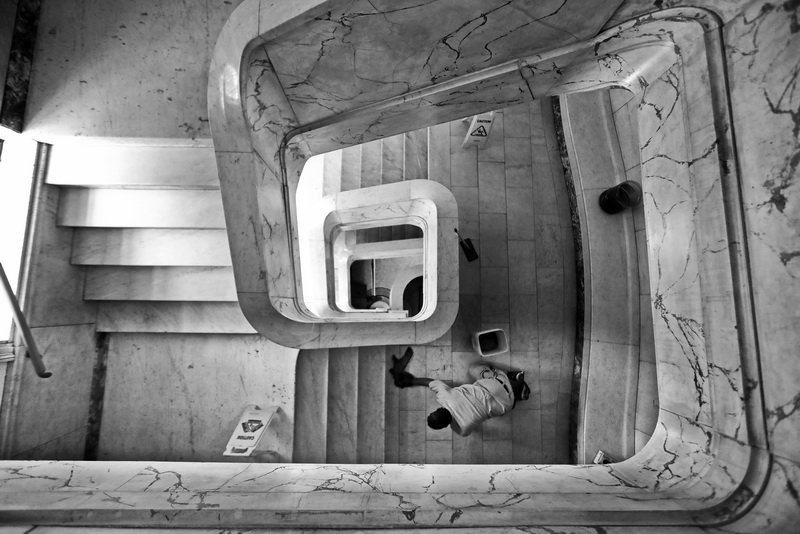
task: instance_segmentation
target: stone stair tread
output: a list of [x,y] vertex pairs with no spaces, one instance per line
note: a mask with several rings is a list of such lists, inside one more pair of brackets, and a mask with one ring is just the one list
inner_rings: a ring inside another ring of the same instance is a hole
[[338,348],[329,350],[328,384],[327,401],[327,455],[326,462],[331,463],[357,463],[357,450],[358,374],[359,354],[358,348]]
[[362,148],[360,144],[342,149],[340,191],[350,191],[360,187],[361,175],[361,170]]
[[74,235],[71,263],[77,265],[171,266],[232,266],[226,230],[221,229],[117,228],[77,228]]
[[[397,463],[401,461],[400,391],[393,384],[387,368],[390,355],[399,353],[405,347],[366,346],[358,348],[332,349],[328,351],[302,351],[298,358],[294,462],[333,463]],[[425,128],[342,150],[340,158],[328,157],[326,164],[336,165],[342,191],[413,179],[427,179],[431,174],[449,186],[449,127],[444,124],[445,157],[430,163],[428,153],[429,129]],[[358,230],[356,242],[365,247],[377,241],[402,240],[419,240],[422,236],[420,229],[402,226]]]
[[89,300],[180,301],[238,302],[232,269],[228,267],[139,267],[93,266],[88,268],[84,293],[84,299]]
[[0,342],[0,359],[10,358],[14,358],[14,346],[12,342],[7,341],[5,342]]
[[322,195],[332,195],[342,191],[343,167],[343,161],[344,149],[322,154],[323,161],[322,168],[323,180]]
[[384,461],[385,435],[385,413],[384,402],[386,391],[386,352],[384,346],[359,347],[358,356],[358,365],[357,428],[358,435],[357,448],[357,463],[380,463]]
[[384,138],[382,141],[382,155],[380,179],[382,184],[396,183],[404,180],[404,152],[405,134]]
[[325,463],[327,447],[327,424],[329,351],[325,349],[299,351],[297,362],[295,392],[295,418],[293,463]]
[[382,168],[382,140],[378,139],[361,145],[360,188],[376,186],[381,184]]
[[404,134],[404,145],[403,180],[428,179],[428,128],[414,130]]
[[226,228],[220,191],[216,190],[183,190],[63,188],[59,200],[57,222],[58,226],[87,227],[144,228]]
[[97,142],[67,143],[54,145],[51,151],[46,183],[54,185],[109,188],[114,187],[125,187],[219,189],[219,183],[213,146],[161,146],[111,143],[99,141]]
[[427,164],[427,178],[439,182],[449,188],[451,184],[450,143],[449,123],[442,124],[433,126],[428,129]]
[[[389,463],[399,463],[399,442],[400,390],[394,386],[392,378],[386,368],[383,379],[384,381],[384,462]],[[392,353],[400,358],[397,346],[389,346],[383,347],[384,359],[388,367]]]
[[117,301],[116,301],[100,301],[98,305],[96,328],[98,332],[165,333],[253,334],[257,333],[242,314],[238,303],[222,302]]

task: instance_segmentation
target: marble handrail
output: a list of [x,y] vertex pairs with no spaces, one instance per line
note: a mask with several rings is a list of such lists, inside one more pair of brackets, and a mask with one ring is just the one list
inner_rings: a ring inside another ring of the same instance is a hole
[[[537,91],[552,91],[561,71],[553,54],[538,55],[504,64],[398,98],[350,112],[343,112],[320,123],[300,126],[268,56],[263,35],[231,47],[230,42],[240,38],[242,21],[234,14],[220,37],[210,74],[209,109],[228,226],[233,229],[230,236],[234,273],[244,315],[259,332],[279,343],[301,348],[319,347],[318,317],[304,303],[297,227],[296,191],[304,163],[312,154],[346,146],[413,128],[408,118],[428,124],[466,113],[465,103],[475,112],[474,98],[439,99],[435,94],[473,94],[472,85],[499,93],[489,100],[496,106],[531,99]],[[662,31],[651,34],[635,32],[624,44],[622,56],[617,42],[607,46],[608,37],[604,34],[593,42],[558,50],[560,61],[570,62],[593,53],[592,61],[609,79],[616,75],[621,85],[655,74],[653,65],[668,65],[671,56]],[[436,332],[425,335],[397,324],[397,332],[372,342],[399,343],[438,338],[446,321],[438,320]],[[443,316],[454,320],[455,298],[442,294],[435,299],[449,309],[442,309]],[[351,342],[343,329],[324,339],[345,345]],[[442,269],[448,265],[445,258],[437,258],[439,279],[453,277]],[[453,235],[442,234],[442,251],[452,251]],[[288,330],[303,330],[302,339],[277,333]],[[572,90],[577,81],[567,78],[561,82]],[[245,121],[233,111],[237,106],[245,109]],[[658,48],[658,54],[638,52],[645,44],[647,49]],[[532,78],[546,80],[546,84],[531,85]],[[237,154],[235,163],[228,160],[230,153]],[[622,57],[628,58],[621,70],[619,63]],[[427,330],[425,321],[416,326]],[[537,60],[547,67],[532,63]],[[237,36],[227,36],[229,30]]]
[[[296,124],[288,98],[282,93],[265,48],[255,56],[265,68],[258,87],[274,90],[273,113],[255,124],[272,124],[270,144],[279,155],[262,153],[263,167],[286,169],[278,181],[291,192],[297,172],[292,165],[303,160],[306,153],[323,152],[540,97],[618,86],[643,95],[643,110],[652,114],[641,121],[643,168],[655,178],[645,181],[645,193],[649,208],[648,241],[661,247],[652,251],[654,305],[658,321],[656,348],[661,411],[658,427],[649,444],[639,454],[607,469],[624,485],[670,497],[683,510],[693,510],[697,522],[734,495],[741,483],[760,487],[763,457],[739,442],[763,416],[751,402],[733,394],[744,389],[743,369],[756,375],[751,337],[740,336],[724,351],[699,349],[718,345],[728,327],[694,284],[683,287],[682,269],[690,268],[701,278],[710,280],[706,267],[715,261],[723,263],[714,269],[729,272],[732,282],[712,298],[729,300],[739,324],[748,324],[747,279],[738,260],[743,231],[729,200],[737,194],[726,175],[735,172],[735,165],[706,168],[705,180],[724,185],[725,199],[696,212],[695,203],[704,196],[681,199],[673,214],[682,214],[670,225],[683,229],[676,234],[687,241],[674,240],[662,219],[667,215],[657,208],[684,192],[696,191],[695,174],[701,165],[714,160],[707,155],[724,146],[733,146],[726,138],[727,98],[724,80],[719,77],[719,22],[712,13],[696,8],[674,8],[623,23],[587,41],[527,56],[374,103],[339,112],[307,124]],[[680,134],[680,125],[658,121],[684,116],[682,94],[677,88],[670,97],[668,89],[677,87],[684,75],[688,86],[713,103],[703,116],[720,136],[711,146],[703,145],[707,140]],[[698,259],[695,235],[729,243],[727,264],[722,256]],[[666,191],[657,177],[662,163],[677,161],[684,185]],[[710,220],[714,217],[728,221],[721,229]],[[665,152],[689,139],[691,146]],[[673,256],[686,256],[684,263],[669,261]],[[287,205],[287,226],[291,226],[291,205]],[[708,322],[716,328],[706,332],[701,325]],[[680,155],[681,149],[698,156]],[[662,287],[670,275],[675,280]],[[687,308],[683,299],[695,303]]]
[[[257,79],[262,98],[252,104],[249,125],[265,125],[252,136],[260,176],[274,174],[274,193],[284,192],[284,212],[276,202],[269,206],[286,217],[269,221],[269,233],[292,227],[292,191],[306,154],[339,148],[470,114],[545,96],[618,86],[643,95],[643,110],[652,114],[641,121],[642,167],[655,178],[644,181],[650,216],[659,219],[648,223],[648,241],[662,248],[651,250],[654,305],[657,319],[656,346],[661,411],[658,427],[649,444],[639,454],[609,469],[627,485],[663,493],[681,501],[681,508],[703,510],[721,504],[753,470],[747,467],[759,458],[747,445],[736,444],[749,429],[748,418],[759,420],[762,416],[743,399],[730,395],[743,389],[742,369],[754,367],[738,360],[754,357],[747,339],[740,337],[724,351],[700,349],[718,344],[729,325],[708,303],[703,289],[684,280],[682,273],[687,269],[710,281],[706,268],[713,260],[737,282],[718,289],[713,299],[728,300],[737,313],[735,321],[747,322],[746,276],[737,270],[735,242],[741,242],[742,227],[732,224],[718,228],[712,217],[736,221],[728,203],[733,192],[726,175],[735,171],[735,166],[705,168],[704,180],[726,184],[726,199],[695,208],[699,162],[712,162],[707,155],[725,144],[718,140],[708,147],[705,139],[692,140],[675,120],[684,116],[680,81],[685,76],[692,89],[713,102],[704,117],[713,124],[720,138],[725,138],[727,114],[724,80],[708,75],[709,66],[722,60],[718,48],[718,21],[710,12],[693,8],[677,8],[624,23],[591,40],[524,57],[388,99],[338,113],[309,124],[298,125],[263,46],[249,57],[259,68]],[[698,259],[695,235],[730,244],[730,260],[724,255]],[[657,177],[663,163],[678,162],[677,173],[687,182],[673,190],[665,189]],[[667,230],[659,207],[688,192],[671,213],[670,226],[683,229],[675,235]],[[291,257],[290,246],[271,256]],[[710,321],[716,329],[706,332],[701,326]],[[269,100],[263,98],[265,89],[271,91]],[[677,472],[676,458],[685,471]],[[685,255],[683,263],[672,260]],[[712,87],[702,87],[705,79]]]
[[[235,41],[240,36],[239,19],[235,13],[222,33],[211,69],[209,88],[209,113],[211,121],[233,262],[234,275],[242,311],[259,333],[282,345],[298,348],[313,348],[370,344],[421,343],[440,338],[455,320],[458,298],[457,262],[458,244],[449,229],[457,224],[455,201],[449,191],[436,197],[439,218],[436,239],[437,244],[435,308],[430,317],[420,321],[401,320],[392,322],[387,315],[369,314],[365,317],[320,316],[308,309],[304,297],[298,229],[296,192],[305,161],[313,154],[302,140],[288,138],[289,131],[296,126],[296,120],[277,79],[259,37],[251,34],[251,40],[235,49],[228,47],[228,30],[236,34],[229,37]],[[398,189],[400,195],[416,194],[400,190],[412,187],[407,184]],[[245,117],[232,111],[237,106],[245,111]]]
[[[226,151],[224,138],[216,148],[223,198],[230,235],[234,271],[241,308],[257,331],[280,344],[300,348],[311,348],[386,343],[420,343],[434,340],[444,334],[454,320],[457,309],[457,274],[452,270],[458,249],[451,232],[442,229],[456,226],[454,198],[438,199],[454,208],[442,209],[437,237],[437,308],[428,320],[415,322],[405,321],[388,322],[374,313],[359,323],[350,323],[332,318],[317,318],[304,306],[302,280],[296,266],[301,264],[297,228],[296,190],[303,165],[310,154],[301,144],[293,143],[282,150],[281,129],[260,128],[259,124],[282,125],[284,130],[293,123],[265,119],[256,113],[251,118],[253,141],[251,149]],[[250,69],[267,69],[258,80],[258,86],[263,87],[271,76],[262,50],[256,49],[250,57]],[[225,114],[230,101],[221,106],[210,104],[211,125],[226,119],[216,113]],[[253,106],[258,110],[273,108],[278,117],[291,116],[291,111],[274,104]],[[210,88],[210,102],[220,95]],[[249,100],[262,98],[256,91]],[[278,99],[273,95],[264,95],[264,99]],[[212,79],[216,76],[212,65]],[[236,102],[249,102],[247,98]],[[216,138],[217,130],[211,126]],[[224,78],[225,67],[220,74]]]

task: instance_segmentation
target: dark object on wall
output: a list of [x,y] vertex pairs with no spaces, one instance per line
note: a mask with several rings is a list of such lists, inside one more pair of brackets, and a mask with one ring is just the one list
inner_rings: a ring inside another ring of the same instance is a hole
[[462,239],[457,229],[453,229],[458,236],[460,245],[469,263],[479,258],[479,256],[472,243],[470,239]]
[[41,7],[41,0],[18,0],[16,14],[8,60],[8,67],[5,79],[0,81],[4,88],[0,94],[0,125],[19,133],[22,132],[32,65]]
[[625,209],[634,207],[640,204],[642,200],[642,190],[640,185],[633,181],[626,181],[604,191],[600,194],[599,201],[600,206],[603,211],[609,214],[619,213]]

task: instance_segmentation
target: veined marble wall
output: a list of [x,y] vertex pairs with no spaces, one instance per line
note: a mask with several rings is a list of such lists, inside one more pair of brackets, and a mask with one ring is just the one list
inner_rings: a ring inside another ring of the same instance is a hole
[[800,463],[800,396],[798,376],[797,348],[800,343],[800,307],[796,304],[800,289],[800,179],[798,165],[800,154],[800,121],[797,102],[800,97],[797,74],[800,64],[800,33],[797,28],[799,6],[795,3],[776,4],[753,2],[725,26],[730,81],[732,89],[732,115],[742,179],[742,195],[758,334],[765,393],[764,397],[769,444],[778,456]]
[[[747,235],[746,247],[753,291],[757,340],[761,361],[768,440],[777,454],[796,462],[800,461],[800,449],[796,445],[800,436],[800,394],[793,385],[797,380],[796,348],[800,339],[795,325],[800,324],[800,309],[797,305],[797,297],[800,293],[800,261],[798,233],[798,157],[800,146],[797,112],[798,87],[796,73],[799,65],[800,35],[797,31],[798,5],[792,2],[698,0],[692,3],[719,13],[723,21],[724,53],[731,96],[731,113],[740,173],[742,212]],[[613,24],[652,10],[651,2],[643,0],[626,0],[608,23]],[[660,3],[666,8],[683,2],[668,0]]]
[[38,140],[54,142],[61,136],[210,139],[206,101],[206,81],[214,44],[224,23],[241,0],[166,2],[155,0],[118,1],[98,0],[43,0],[39,31],[26,113],[25,129]]

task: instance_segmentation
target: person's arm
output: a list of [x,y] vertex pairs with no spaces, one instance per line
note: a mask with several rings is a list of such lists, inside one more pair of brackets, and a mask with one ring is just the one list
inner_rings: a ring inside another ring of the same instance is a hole
[[411,385],[414,386],[423,386],[427,387],[434,379],[430,378],[423,378],[413,377],[412,380]]
[[404,371],[397,373],[393,373],[395,386],[402,388],[416,386],[424,386],[426,387],[434,380],[430,378],[419,378],[406,371]]

